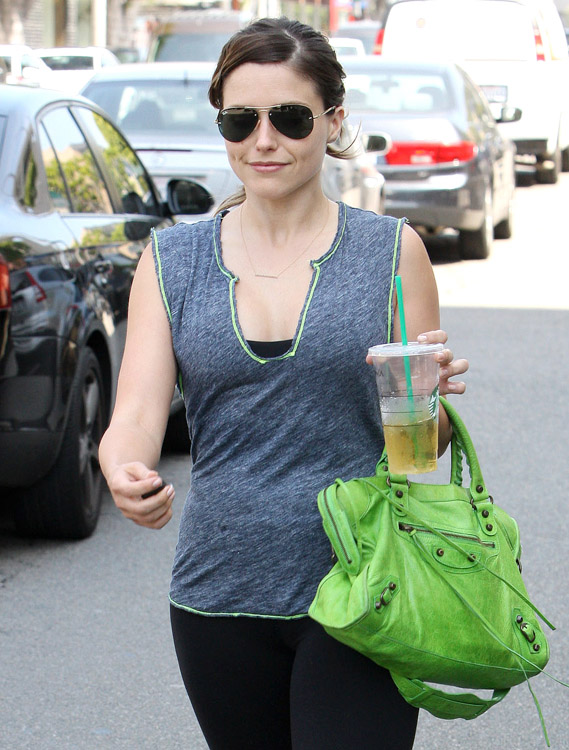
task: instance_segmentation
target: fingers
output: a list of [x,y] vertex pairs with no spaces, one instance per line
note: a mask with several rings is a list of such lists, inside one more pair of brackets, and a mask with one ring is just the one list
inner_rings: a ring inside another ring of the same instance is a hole
[[114,502],[125,517],[144,527],[158,529],[163,527],[172,517],[172,505],[175,495],[175,491],[172,485],[164,483],[156,471],[150,470],[142,463],[132,463],[117,467],[110,478],[109,486]]
[[418,343],[434,344],[439,343],[445,344],[448,340],[448,336],[446,332],[440,329],[433,331],[429,331],[418,335],[417,338]]

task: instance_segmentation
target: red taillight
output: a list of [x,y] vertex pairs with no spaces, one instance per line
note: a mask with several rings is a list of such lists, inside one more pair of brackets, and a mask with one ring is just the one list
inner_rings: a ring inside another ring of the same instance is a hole
[[415,166],[428,165],[452,162],[465,162],[473,159],[477,152],[477,146],[468,140],[450,144],[427,142],[394,142],[390,150],[385,156],[386,162],[390,165],[410,165]]
[[373,54],[382,55],[382,50],[385,30],[383,26],[378,32],[374,45]]
[[535,44],[536,54],[536,61],[545,61],[545,50],[542,37],[538,25],[534,20],[533,27]]
[[3,258],[0,255],[0,310],[5,309],[10,309],[12,303],[10,282],[9,269]]

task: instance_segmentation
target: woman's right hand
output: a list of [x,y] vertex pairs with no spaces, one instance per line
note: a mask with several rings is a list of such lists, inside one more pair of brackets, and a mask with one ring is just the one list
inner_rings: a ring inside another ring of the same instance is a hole
[[166,525],[172,516],[172,503],[175,496],[175,490],[171,484],[165,486],[156,493],[143,499],[144,494],[153,492],[163,484],[163,480],[156,471],[150,469],[140,462],[132,462],[117,466],[108,479],[108,483],[114,502],[124,516],[137,524],[148,528],[159,529]]

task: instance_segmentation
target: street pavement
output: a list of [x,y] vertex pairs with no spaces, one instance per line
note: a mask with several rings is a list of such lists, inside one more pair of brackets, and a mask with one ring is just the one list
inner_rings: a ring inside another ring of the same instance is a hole
[[[13,534],[7,521],[0,529],[0,750],[207,750],[179,677],[169,629],[167,591],[180,511],[189,481],[189,461],[185,455],[164,454],[159,470],[176,485],[175,518],[162,532],[143,530],[122,518],[107,494],[99,527],[91,539],[77,543],[20,540]],[[470,359],[466,395],[452,399],[470,430],[491,495],[519,521],[523,546],[524,579],[531,597],[559,629],[550,635],[551,657],[548,672],[569,682],[569,590],[566,568],[569,532],[567,447],[569,443],[566,396],[569,361],[569,305],[567,301],[567,246],[562,209],[569,197],[569,175],[563,175],[559,186],[534,186],[516,191],[516,232],[513,240],[497,242],[488,262],[458,262],[452,237],[429,242],[442,303],[442,326],[448,331],[455,354]],[[537,711],[526,685],[515,687],[503,702],[475,721],[444,722],[422,713],[414,750],[486,750],[490,748],[537,750],[545,747]],[[553,749],[569,750],[569,690],[542,675],[532,681],[544,714]],[[442,459],[436,476],[448,481],[448,457]],[[383,749],[379,725],[377,749]]]

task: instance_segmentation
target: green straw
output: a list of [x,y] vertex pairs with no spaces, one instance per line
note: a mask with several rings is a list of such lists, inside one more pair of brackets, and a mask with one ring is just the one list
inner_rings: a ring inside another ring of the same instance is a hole
[[[405,315],[401,279],[400,275],[396,275],[395,280],[401,331],[402,339],[402,343],[405,347],[408,343],[406,328]],[[408,397],[411,402],[413,401],[412,383],[411,376],[409,359],[406,354],[404,357],[404,364],[406,380],[407,392]]]

